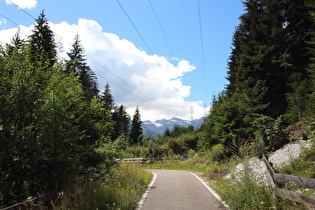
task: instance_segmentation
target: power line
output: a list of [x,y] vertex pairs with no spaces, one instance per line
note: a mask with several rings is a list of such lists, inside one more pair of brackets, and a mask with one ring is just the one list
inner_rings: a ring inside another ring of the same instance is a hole
[[[147,47],[153,57],[154,54],[150,47],[149,47],[147,43],[144,39],[140,32],[130,17],[127,12],[124,8],[122,4],[121,4],[119,0],[116,0],[119,5],[125,14],[136,31],[144,43]],[[166,71],[158,60],[155,58],[157,63],[164,72],[167,77],[169,77]],[[184,100],[185,102],[185,97],[182,96],[179,90],[175,87],[175,90],[176,88],[179,94]]]
[[203,35],[202,30],[201,17],[200,4],[200,0],[198,0],[198,7],[199,21],[200,37],[201,41],[201,45],[202,61],[203,66],[204,80],[205,96],[207,99],[207,92],[206,81],[205,66],[204,52],[204,48]]
[[163,28],[161,24],[154,8],[151,2],[151,0],[149,0],[149,2],[156,18],[160,28],[163,34],[169,48],[171,52],[173,57],[175,57],[174,53],[170,44],[167,38]]
[[19,25],[15,22],[7,17],[0,13],[0,15],[6,19],[14,24],[19,27]]
[[36,21],[36,18],[35,18],[30,14],[22,8],[20,7],[15,3],[10,0],[8,1],[10,2],[15,5],[15,6],[21,10],[26,14]]
[[86,0],[82,0],[93,13],[104,25],[110,29],[109,25],[107,24],[106,23],[101,16],[99,16],[95,10],[90,6]]
[[[92,61],[98,65],[103,69],[105,70],[118,79],[131,88],[140,94],[149,99],[153,101],[154,100],[143,93],[139,91],[132,86],[130,84],[123,80],[118,76],[102,65],[90,57],[86,55],[86,57],[90,59]],[[123,89],[132,94],[132,93],[123,88]],[[105,79],[104,76],[103,78]]]
[[120,6],[123,11],[129,20],[130,22],[131,23],[138,34],[150,52],[152,56],[153,55],[154,55],[151,49],[148,45],[146,41],[145,41],[143,37],[137,28],[134,23],[131,19],[126,11],[122,5],[119,0],[116,0],[117,2]]
[[[116,0],[127,17],[140,37],[148,49],[152,56],[154,55],[153,51],[151,49],[148,45],[134,23],[131,19],[126,11],[122,5],[119,1],[120,0]],[[168,76],[166,71],[158,60],[155,58],[157,63],[164,72],[165,72],[166,76]]]
[[[177,58],[176,57],[170,44],[168,40],[164,30],[162,26],[162,24],[161,24],[156,12],[154,7],[151,1],[152,0],[149,0],[150,5],[154,13],[156,19],[163,34],[167,44],[170,50],[173,57],[173,58]],[[183,76],[182,78],[184,83],[186,83],[185,79],[184,78]],[[181,95],[180,92],[179,94]],[[182,97],[184,98],[183,95]],[[185,99],[184,100],[185,102]]]

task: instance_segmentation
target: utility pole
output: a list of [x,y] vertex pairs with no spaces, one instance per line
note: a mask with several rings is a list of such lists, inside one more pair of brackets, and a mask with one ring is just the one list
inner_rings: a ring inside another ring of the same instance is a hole
[[194,120],[193,111],[193,107],[191,107],[191,124],[194,129]]

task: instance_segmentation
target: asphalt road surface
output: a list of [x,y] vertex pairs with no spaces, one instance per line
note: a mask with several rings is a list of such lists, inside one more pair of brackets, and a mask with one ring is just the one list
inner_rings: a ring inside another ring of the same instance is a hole
[[185,171],[167,170],[149,170],[156,175],[156,178],[152,185],[149,189],[148,193],[144,195],[145,199],[140,202],[140,210],[187,210],[228,209],[216,198],[214,194],[210,193],[211,189],[207,188],[204,183],[193,174],[189,172]]

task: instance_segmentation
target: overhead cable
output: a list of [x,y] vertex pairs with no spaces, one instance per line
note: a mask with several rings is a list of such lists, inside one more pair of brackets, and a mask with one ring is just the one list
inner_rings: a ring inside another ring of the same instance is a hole
[[200,33],[201,47],[202,58],[203,70],[204,82],[205,94],[206,99],[207,97],[207,90],[206,79],[205,66],[204,49],[203,35],[202,30],[201,16],[200,5],[200,0],[198,0],[198,6],[199,22]]
[[161,24],[154,8],[151,2],[151,0],[149,0],[150,5],[153,11],[158,23],[161,30],[163,34],[169,48],[173,57],[175,57],[174,53],[170,44],[165,33],[163,28]]
[[19,25],[15,22],[7,17],[0,13],[1,16],[14,24],[19,27]]

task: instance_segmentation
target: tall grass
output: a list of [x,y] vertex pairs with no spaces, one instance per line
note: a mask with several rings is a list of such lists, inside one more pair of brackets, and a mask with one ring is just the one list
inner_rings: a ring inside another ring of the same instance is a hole
[[142,170],[139,166],[131,164],[123,164],[114,168],[107,174],[95,180],[91,180],[84,185],[80,190],[78,190],[76,198],[72,200],[70,204],[62,206],[62,209],[74,209],[78,210],[95,209],[119,209],[124,210],[135,209],[137,206],[137,204],[145,190],[146,186],[149,182],[152,176],[152,174],[146,171]]
[[273,194],[273,189],[270,187],[258,185],[252,180],[248,176],[244,176],[241,180],[231,180],[220,178],[211,184],[211,186],[229,206],[232,209],[249,209],[247,210],[256,209],[284,209],[305,210],[309,209],[304,205],[286,199],[278,198],[276,199]]
[[256,185],[251,179],[246,176],[244,176],[241,181],[234,181],[221,178],[218,180],[212,186],[219,194],[224,201],[228,204],[231,209],[278,209],[276,201],[273,198],[271,189],[264,187]]
[[235,165],[240,162],[235,160],[229,160],[231,161],[224,163],[226,164],[220,164],[216,162],[213,162],[211,153],[202,156],[194,155],[197,153],[192,153],[194,154],[190,154],[188,159],[179,160],[166,160],[162,162],[156,162],[152,164],[144,166],[148,169],[157,169],[178,170],[184,170],[203,173],[207,174],[212,172],[214,169],[218,169],[230,167]]
[[276,169],[276,172],[284,174],[297,176],[311,178],[315,178],[315,144],[308,149],[303,149],[305,150],[301,153],[299,158],[291,161],[290,164],[287,165],[283,167]]

